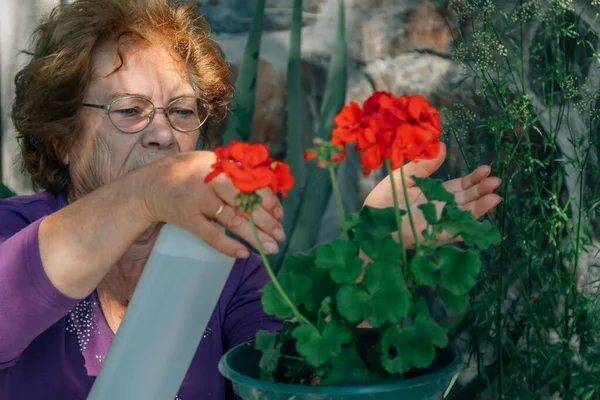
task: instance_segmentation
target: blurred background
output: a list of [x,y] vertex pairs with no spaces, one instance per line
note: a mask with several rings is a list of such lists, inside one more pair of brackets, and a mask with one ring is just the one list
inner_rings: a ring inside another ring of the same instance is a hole
[[[448,78],[458,66],[451,60],[450,47],[451,35],[438,7],[427,1],[415,0],[347,0],[347,39],[349,54],[349,76],[348,97],[359,100],[366,98],[374,89],[398,92],[419,92],[436,102],[446,97]],[[288,47],[293,0],[268,0],[261,47],[257,97],[253,131],[254,139],[266,142],[276,154],[284,152],[285,113],[284,102]],[[14,75],[27,57],[18,51],[27,49],[32,31],[41,16],[61,1],[57,0],[3,0],[1,45],[2,135],[2,181],[18,193],[27,193],[31,191],[29,183],[19,174],[14,133],[9,116],[14,90]],[[310,143],[318,119],[330,56],[334,42],[337,17],[337,0],[305,0],[304,4],[302,41],[304,109],[305,115],[305,142]],[[244,51],[248,33],[256,8],[256,0],[206,0],[202,7],[218,41],[224,50],[235,71]]]

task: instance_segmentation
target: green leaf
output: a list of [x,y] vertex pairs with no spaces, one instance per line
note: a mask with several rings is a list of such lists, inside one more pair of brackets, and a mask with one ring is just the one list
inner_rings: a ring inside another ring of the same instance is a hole
[[304,252],[290,253],[286,254],[281,270],[281,273],[295,274],[298,273],[302,274],[309,275],[314,266],[316,255],[315,251],[311,250],[310,252]]
[[7,198],[11,197],[16,196],[16,193],[14,192],[2,183],[0,181],[0,199]]
[[416,316],[421,315],[429,316],[430,315],[429,310],[429,308],[426,301],[423,297],[416,297],[412,302],[409,315],[414,319]]
[[436,201],[450,203],[454,203],[455,199],[454,194],[450,193],[445,189],[441,180],[428,177],[420,178],[414,175],[410,177],[415,181],[416,186],[419,187],[429,202]]
[[277,272],[288,247],[294,226],[297,220],[300,201],[300,194],[301,182],[304,182],[303,170],[304,166],[302,136],[302,111],[301,68],[301,51],[302,7],[302,0],[295,0],[294,4],[290,34],[290,43],[288,55],[286,90],[286,110],[287,114],[286,123],[287,132],[286,137],[286,153],[285,160],[289,166],[296,183],[282,202],[284,213],[282,224],[287,240],[279,244],[279,253],[273,256],[271,264]]
[[[262,290],[261,302],[265,313],[270,315],[274,315],[280,318],[286,318],[292,315],[292,310],[280,295],[272,281],[266,284]],[[312,281],[308,276],[301,274],[281,274],[278,278],[280,285],[293,303],[297,304],[302,297],[309,291],[312,285]]]
[[281,270],[281,275],[294,275],[298,274],[308,276],[312,282],[310,289],[297,299],[298,304],[303,304],[307,311],[315,311],[320,307],[322,302],[327,296],[331,296],[337,292],[339,285],[334,282],[331,278],[330,270],[315,268],[316,256],[316,250],[313,248],[310,252],[287,254]]
[[336,297],[338,311],[341,316],[350,322],[357,323],[363,320],[366,316],[371,314],[370,311],[374,308],[372,304],[372,295],[367,292],[363,289],[355,286],[344,285],[339,290]]
[[424,217],[428,224],[433,225],[434,225],[438,222],[437,211],[434,203],[425,203],[423,204],[418,205],[418,207],[422,212]]
[[[362,227],[361,234],[371,236],[377,238],[383,238],[388,236],[393,232],[397,232],[397,227],[395,219],[394,207],[376,208],[369,206],[364,206],[359,212],[359,221],[358,226]],[[405,210],[399,210],[401,215],[407,214]]]
[[355,347],[349,347],[347,348],[343,348],[339,356],[331,359],[331,370],[321,382],[321,384],[325,386],[342,385],[358,385],[366,383],[368,376],[368,371],[363,361]]
[[256,335],[255,340],[255,348],[261,351],[262,355],[258,366],[261,368],[261,379],[265,379],[272,380],[272,373],[277,369],[281,351],[282,344],[278,342],[278,333],[263,330],[259,330]]
[[[317,163],[309,163],[306,168],[306,175],[307,179],[303,188],[303,197],[301,201],[298,217],[298,222],[293,231],[288,251],[293,252],[306,250],[314,246],[324,211],[331,195],[331,183],[328,171],[318,168]],[[335,125],[334,118],[340,112],[346,101],[347,77],[347,49],[345,35],[345,14],[344,1],[340,0],[336,41],[334,46],[329,68],[327,83],[323,99],[317,137],[326,140],[330,140],[332,131]]]
[[327,324],[322,332],[312,325],[305,324],[299,326],[292,331],[292,336],[297,340],[296,345],[296,351],[306,359],[307,363],[314,367],[319,367],[326,363],[329,357],[337,357],[341,352],[342,346],[349,343],[352,337],[352,333],[350,329],[335,320],[333,320]]
[[442,301],[446,310],[450,313],[457,313],[462,312],[466,308],[468,303],[469,297],[468,293],[456,295],[443,288],[439,288],[439,294]]
[[473,226],[469,226],[469,231],[461,233],[464,243],[470,246],[476,245],[482,249],[487,249],[491,244],[498,245],[501,241],[501,235],[498,229],[491,225],[490,221],[484,221],[480,222],[476,222]]
[[336,298],[337,308],[340,315],[350,322],[356,323],[364,320],[372,326],[377,327],[385,323],[397,323],[408,314],[410,299],[410,294],[397,268],[392,265],[374,262],[367,265],[364,278],[359,286],[342,286],[338,292]]
[[316,248],[316,258],[315,263],[318,268],[325,269],[329,271],[332,279],[337,283],[353,283],[358,279],[362,272],[362,261],[359,255],[358,247],[354,243],[343,240],[335,240],[319,246]]
[[366,255],[374,261],[395,265],[399,265],[401,260],[402,251],[399,243],[393,240],[391,236],[381,239],[371,236],[364,238],[361,242],[361,248]]
[[316,311],[322,304],[323,300],[337,292],[339,285],[332,280],[330,272],[326,270],[317,268],[314,268],[310,275],[313,283],[310,289],[302,298],[299,302],[309,311]]
[[259,56],[261,44],[261,38],[263,29],[264,13],[266,0],[258,0],[256,6],[256,10],[240,66],[238,75],[235,84],[234,95],[231,102],[231,112],[228,118],[227,125],[223,137],[223,143],[227,144],[234,139],[240,141],[248,141],[251,135],[251,131],[253,124],[253,118],[255,101]]
[[480,272],[481,268],[481,261],[477,252],[473,250],[462,250],[452,246],[445,246],[440,249],[438,257],[439,268],[441,272],[440,281],[440,286],[447,290],[454,295],[459,295],[468,293],[475,284],[475,279]]
[[437,325],[433,319],[427,315],[419,314],[409,326],[403,327],[396,325],[389,327],[383,334],[381,344],[382,348],[381,361],[387,372],[395,374],[402,374],[407,372],[414,368],[426,368],[430,366],[434,359],[436,354],[435,347],[442,348],[448,345],[447,335],[444,329]]
[[440,278],[440,266],[438,265],[427,257],[422,255],[415,255],[410,262],[410,269],[414,276],[417,283],[421,285],[435,285],[439,282]]
[[[351,220],[347,220],[347,225],[352,227],[354,231],[352,236],[352,240],[359,245],[362,250],[374,261],[379,261],[397,265],[400,261],[401,253],[400,245],[391,238],[391,233],[397,231],[394,211],[394,207],[380,208],[376,208],[368,206],[364,206]],[[406,213],[403,209],[399,211],[402,216]]]
[[345,232],[354,228],[359,225],[360,219],[360,211],[353,213],[346,217],[346,220],[342,222],[341,227],[341,231]]
[[456,204],[447,204],[443,209],[438,225],[442,229],[447,231],[451,236],[460,235],[465,243],[470,246],[476,245],[482,249],[486,249],[492,244],[498,245],[501,241],[501,235],[497,228],[491,225],[488,221],[478,222],[474,217],[470,211],[460,209]]
[[325,297],[321,303],[320,310],[320,312],[324,314],[324,315],[328,315],[331,314],[331,307],[332,301],[331,297],[327,296],[329,297]]

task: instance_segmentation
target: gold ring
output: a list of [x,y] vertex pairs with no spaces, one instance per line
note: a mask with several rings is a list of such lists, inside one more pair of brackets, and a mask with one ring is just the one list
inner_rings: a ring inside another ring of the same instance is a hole
[[219,218],[218,217],[222,212],[224,209],[224,204],[221,204],[217,210],[214,214],[213,219]]

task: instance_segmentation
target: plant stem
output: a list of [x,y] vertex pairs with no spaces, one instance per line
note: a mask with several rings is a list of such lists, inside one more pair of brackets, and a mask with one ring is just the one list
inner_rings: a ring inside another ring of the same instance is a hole
[[292,356],[283,354],[282,355],[281,353],[280,358],[282,358],[294,361],[303,362],[304,362],[304,359],[301,357]]
[[415,228],[413,216],[412,215],[410,202],[408,197],[408,193],[405,179],[404,174],[403,165],[400,169],[401,179],[403,190],[404,197],[410,224],[414,239],[415,239],[414,246],[417,251],[419,250],[420,243],[418,239],[417,233]]
[[399,204],[398,202],[396,186],[393,177],[393,172],[389,160],[386,160],[385,162],[391,184],[393,201],[394,203],[394,213],[398,232],[398,236],[402,254],[402,259],[403,263],[402,268],[403,277],[406,278],[407,273],[408,269],[407,260],[406,250],[404,244]]
[[[339,213],[340,219],[340,226],[345,220],[345,214],[342,200],[340,191],[337,182],[333,165],[329,165],[328,168],[330,175],[331,182]],[[348,236],[346,231],[344,231],[344,236],[347,240]]]
[[249,215],[249,219],[252,229],[254,237],[257,243],[257,248],[261,256],[264,266],[267,271],[270,278],[278,292],[283,299],[292,311],[294,316],[301,322],[306,324],[311,325],[307,318],[303,316],[290,299],[281,286],[281,285],[273,271],[267,258],[264,252],[262,244],[259,237],[253,215]]

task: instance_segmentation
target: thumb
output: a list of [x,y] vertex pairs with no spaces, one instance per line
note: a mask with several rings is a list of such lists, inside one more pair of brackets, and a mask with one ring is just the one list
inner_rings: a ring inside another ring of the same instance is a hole
[[[414,186],[415,185],[414,181],[410,178],[413,174],[419,178],[424,178],[429,176],[439,169],[446,157],[446,147],[444,143],[440,143],[440,150],[436,158],[432,159],[417,161],[419,162],[412,161],[403,167],[405,180],[408,187]],[[394,180],[397,182],[401,182],[400,168],[393,172]]]

